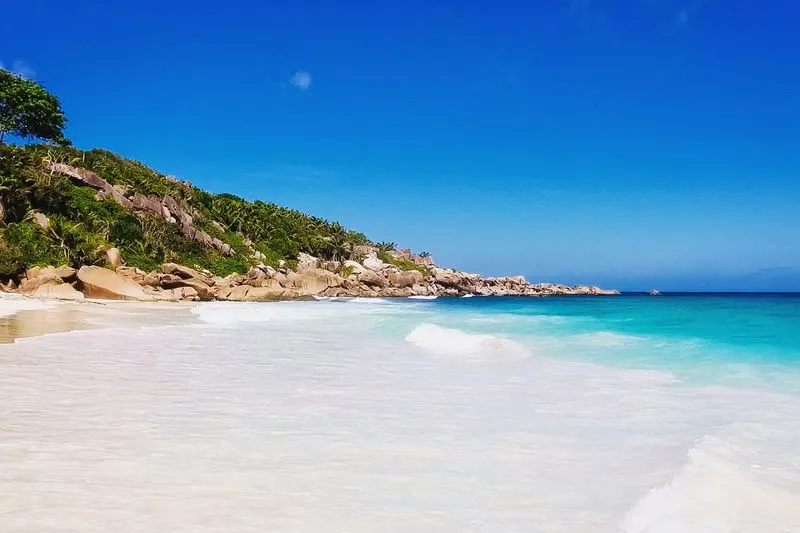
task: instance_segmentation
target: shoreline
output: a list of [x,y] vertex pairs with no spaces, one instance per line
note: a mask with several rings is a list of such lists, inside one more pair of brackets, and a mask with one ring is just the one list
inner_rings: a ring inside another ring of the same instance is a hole
[[[118,327],[123,324],[132,328],[149,326],[157,323],[161,325],[183,325],[197,322],[191,312],[197,305],[209,302],[191,301],[148,301],[101,299],[84,299],[75,301],[38,298],[11,293],[0,293],[0,345],[12,344],[18,340],[74,331],[90,331]],[[300,298],[274,299],[244,302],[244,303],[322,302],[356,300],[432,301],[440,297],[419,299],[411,297],[394,296],[345,297],[308,296]],[[209,300],[216,303],[222,302],[243,303],[229,300]],[[441,296],[446,299],[461,298],[454,296]],[[572,295],[554,295],[559,296],[576,296]]]
[[[170,325],[191,324],[193,320],[190,310],[194,307],[194,303],[168,302],[153,302],[84,300],[79,302],[48,300],[40,300],[24,297],[4,298],[0,293],[0,303],[6,302],[6,314],[0,315],[0,345],[15,343],[19,339],[24,339],[74,331],[90,331],[118,327],[122,325],[133,328],[155,324]],[[17,310],[10,302],[21,304]],[[27,304],[36,303],[35,308]]]
[[444,296],[526,296],[587,295],[596,296],[619,295],[619,291],[584,285],[569,286],[551,283],[530,283],[522,276],[488,277],[440,267],[430,264],[422,265],[408,261],[404,268],[382,261],[374,249],[367,252],[361,261],[327,261],[305,254],[299,254],[297,268],[290,268],[285,264],[277,268],[259,263],[244,273],[234,273],[221,277],[206,271],[174,263],[165,263],[151,273],[119,263],[108,268],[85,265],[77,269],[67,266],[33,267],[0,287],[5,291],[36,298],[75,301],[89,299],[151,301],[272,301],[306,299],[316,297],[412,297],[423,299]]

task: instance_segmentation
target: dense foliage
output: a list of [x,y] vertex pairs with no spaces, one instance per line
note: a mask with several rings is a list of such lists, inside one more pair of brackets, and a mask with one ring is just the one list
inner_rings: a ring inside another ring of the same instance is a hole
[[[219,275],[244,271],[257,262],[277,265],[281,260],[294,261],[300,251],[326,259],[339,260],[348,258],[355,246],[370,242],[363,234],[348,230],[339,224],[262,201],[251,202],[229,194],[213,194],[162,175],[142,164],[103,150],[82,151],[74,148],[39,145],[20,146],[0,145],[0,277],[14,276],[33,265],[56,264],[104,264],[106,249],[117,247],[126,263],[150,271],[166,260],[203,268]],[[172,197],[191,213],[195,227],[230,245],[236,252],[231,257],[182,235],[178,224],[146,212],[126,209],[112,199],[99,197],[95,189],[46,168],[54,161],[93,171],[129,197],[136,193],[159,198]],[[34,216],[38,211],[49,219],[46,229],[37,224]]]
[[5,70],[0,67],[0,144],[6,135],[12,135],[23,138],[36,138],[61,144],[69,144],[63,134],[63,129],[67,123],[58,98],[51,94],[42,86],[34,81],[25,79]]

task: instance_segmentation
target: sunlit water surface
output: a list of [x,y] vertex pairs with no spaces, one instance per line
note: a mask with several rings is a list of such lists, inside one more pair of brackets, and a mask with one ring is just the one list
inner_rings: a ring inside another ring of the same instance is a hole
[[517,298],[420,301],[338,301],[265,304],[208,303],[196,307],[192,325],[156,324],[57,334],[0,346],[0,530],[4,532],[464,532],[699,533],[800,531],[800,318],[800,297],[669,297],[534,299]]

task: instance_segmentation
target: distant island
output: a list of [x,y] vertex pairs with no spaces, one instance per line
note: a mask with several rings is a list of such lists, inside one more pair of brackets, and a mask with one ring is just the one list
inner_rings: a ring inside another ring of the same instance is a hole
[[[307,298],[315,296],[384,297],[493,295],[545,296],[566,294],[585,295],[619,294],[594,287],[529,282],[522,277],[484,277],[437,266],[430,254],[398,249],[394,242],[372,242],[362,233],[347,229],[343,225],[262,201],[251,202],[230,194],[214,194],[105,150],[82,150],[72,147],[63,132],[66,122],[59,100],[40,85],[0,69],[0,290],[40,298],[74,299],[103,298],[150,301],[214,300],[254,301]],[[45,144],[3,144],[10,137],[41,141]]]

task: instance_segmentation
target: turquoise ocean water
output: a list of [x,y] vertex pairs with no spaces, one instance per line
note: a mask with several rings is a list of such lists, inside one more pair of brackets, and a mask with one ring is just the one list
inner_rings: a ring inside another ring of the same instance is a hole
[[747,379],[753,379],[752,385],[775,387],[785,391],[800,393],[800,380],[796,372],[800,371],[800,293],[766,294],[674,293],[660,296],[632,294],[609,298],[569,297],[538,299],[519,297],[495,298],[441,299],[425,303],[435,323],[474,332],[502,335],[517,339],[544,355],[595,362],[607,365],[663,370],[687,380],[736,383],[747,387]]
[[167,324],[115,319],[113,313],[104,315],[103,329],[52,335],[0,346],[0,496],[0,532],[167,531],[416,532],[697,533],[786,533],[800,530],[800,295],[662,295],[658,296],[367,300],[267,303],[202,302],[192,309],[188,319]]

